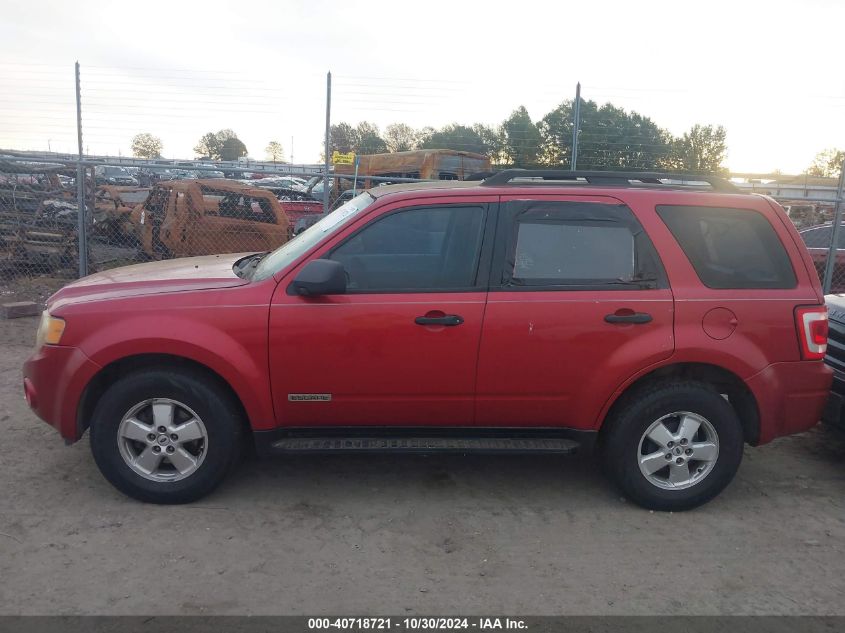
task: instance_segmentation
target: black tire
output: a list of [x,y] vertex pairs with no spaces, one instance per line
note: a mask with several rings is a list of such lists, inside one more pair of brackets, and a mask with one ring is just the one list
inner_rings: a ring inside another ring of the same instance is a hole
[[[664,511],[679,511],[691,509],[706,503],[717,495],[731,482],[742,460],[744,441],[742,426],[732,406],[709,384],[692,381],[659,384],[633,393],[615,407],[603,430],[603,461],[608,474],[628,498],[648,509]],[[639,470],[640,440],[652,424],[664,416],[679,411],[690,412],[706,419],[718,435],[718,458],[704,477],[686,489],[664,489],[653,483]]]
[[[125,376],[110,386],[97,403],[90,426],[90,440],[92,452],[98,467],[107,480],[124,494],[144,502],[160,504],[178,504],[192,502],[206,495],[216,488],[239,461],[242,451],[244,422],[240,407],[219,384],[199,372],[175,369],[151,368]],[[118,431],[125,415],[137,404],[153,398],[170,399],[187,406],[201,419],[207,434],[202,460],[197,469],[183,479],[175,481],[153,481],[142,476],[130,468],[120,453]]]

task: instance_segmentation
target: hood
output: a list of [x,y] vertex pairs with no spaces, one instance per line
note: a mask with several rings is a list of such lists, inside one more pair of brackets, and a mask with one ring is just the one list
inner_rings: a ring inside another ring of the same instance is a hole
[[233,264],[249,253],[238,253],[185,258],[152,262],[111,269],[85,277],[64,287],[47,300],[47,309],[57,310],[66,304],[125,297],[186,291],[227,288],[248,284],[249,280],[238,277],[233,270]]

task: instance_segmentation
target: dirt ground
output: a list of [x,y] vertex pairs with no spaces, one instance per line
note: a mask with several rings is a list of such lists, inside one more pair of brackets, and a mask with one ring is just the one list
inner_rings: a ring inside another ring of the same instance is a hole
[[179,507],[148,506],[123,497],[101,478],[90,456],[86,440],[70,447],[28,410],[20,389],[20,366],[33,347],[35,318],[0,322],[0,614],[502,614],[845,614],[845,441],[825,428],[748,450],[736,481],[717,499],[699,510],[678,514],[650,513],[620,498],[588,457],[333,456],[247,462],[216,493],[196,504]]

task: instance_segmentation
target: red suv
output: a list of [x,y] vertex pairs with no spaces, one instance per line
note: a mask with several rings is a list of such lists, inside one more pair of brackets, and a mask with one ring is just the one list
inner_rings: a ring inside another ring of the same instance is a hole
[[248,437],[264,453],[407,451],[566,453],[594,445],[611,476],[628,497],[649,508],[675,510],[694,507],[716,496],[739,468],[745,442],[754,446],[814,426],[824,407],[833,375],[823,361],[827,340],[827,311],[812,259],[782,208],[766,196],[739,194],[728,181],[698,175],[691,184],[676,175],[507,170],[479,182],[418,183],[379,187],[359,195],[280,248],[268,254],[210,256],[144,264],[103,272],[72,283],[50,298],[39,327],[37,350],[24,366],[24,390],[31,408],[72,443],[89,429],[93,456],[105,477],[128,496],[155,503],[187,503],[209,493],[234,466]]

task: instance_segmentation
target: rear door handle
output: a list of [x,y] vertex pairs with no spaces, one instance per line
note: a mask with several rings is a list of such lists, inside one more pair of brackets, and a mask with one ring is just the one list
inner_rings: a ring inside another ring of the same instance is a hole
[[456,315],[443,315],[441,316],[420,316],[415,318],[415,323],[419,325],[429,325],[452,326],[456,326],[464,323],[463,317]]
[[653,319],[652,314],[635,312],[626,314],[615,313],[606,315],[604,318],[606,322],[615,324],[618,323],[623,323],[642,324],[651,322]]

